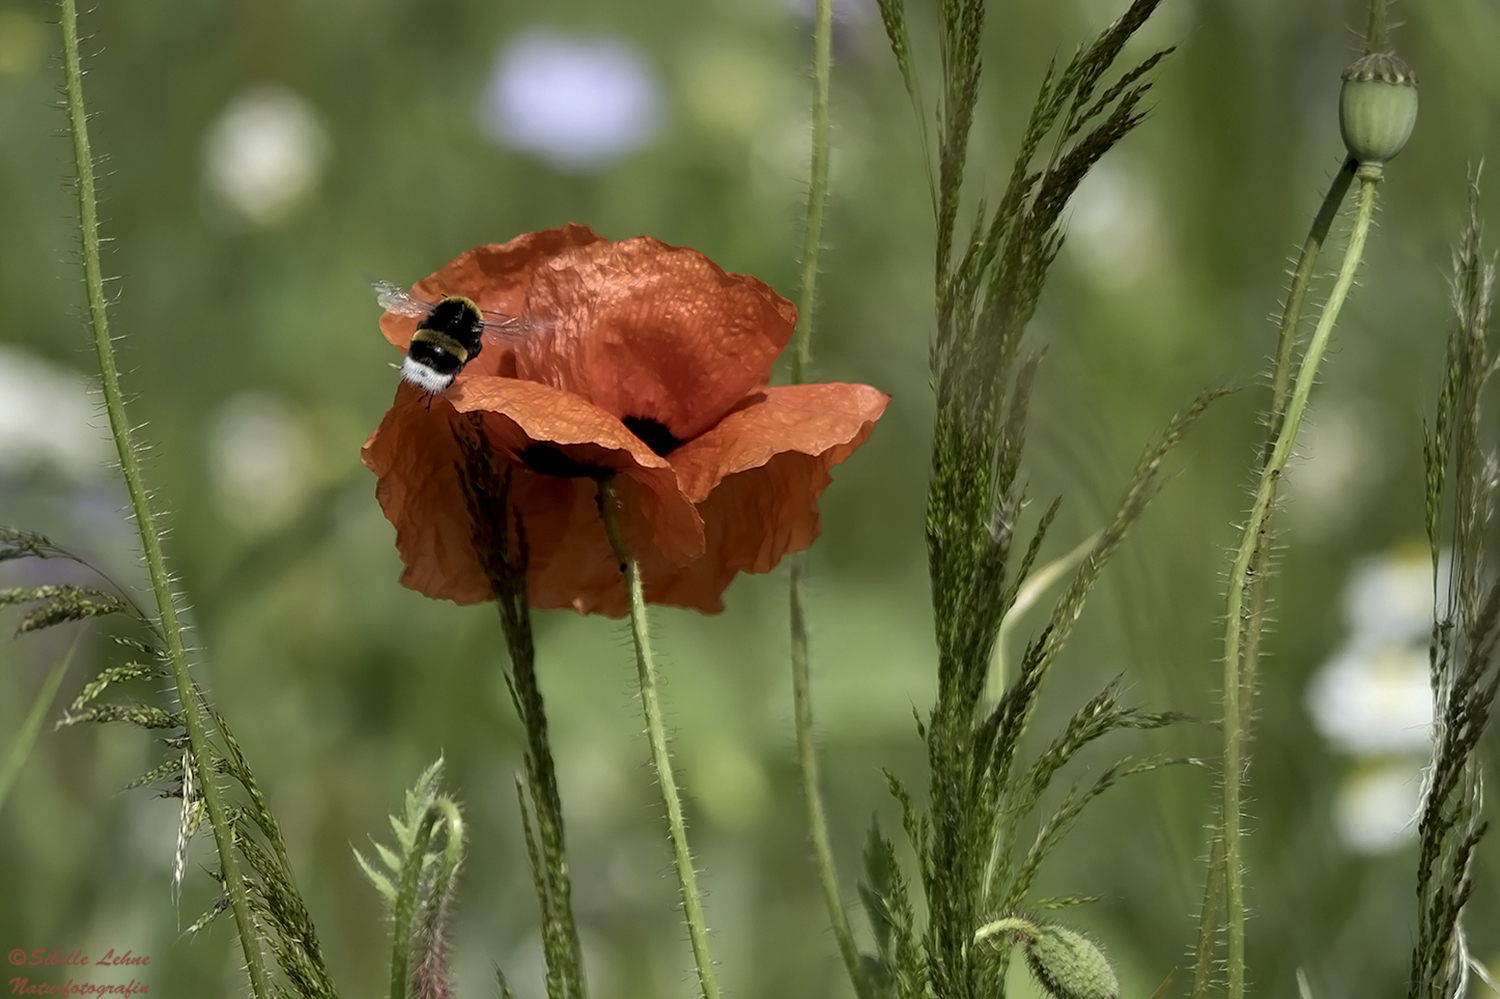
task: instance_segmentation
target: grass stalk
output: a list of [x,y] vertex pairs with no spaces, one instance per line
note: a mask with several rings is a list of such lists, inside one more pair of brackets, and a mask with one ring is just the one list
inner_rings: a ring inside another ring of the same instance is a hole
[[1245,988],[1244,892],[1241,812],[1245,738],[1248,721],[1244,708],[1243,633],[1247,583],[1256,551],[1265,546],[1267,527],[1274,497],[1297,437],[1317,371],[1360,262],[1373,215],[1378,176],[1362,176],[1355,221],[1340,271],[1300,364],[1270,457],[1263,466],[1250,515],[1245,525],[1228,584],[1223,664],[1224,732],[1225,737],[1222,812],[1224,828],[1225,901],[1228,926],[1228,999],[1243,999]]
[[[587,992],[581,945],[571,903],[571,880],[567,864],[565,826],[544,701],[535,670],[535,646],[525,581],[529,556],[522,522],[509,505],[510,471],[497,467],[481,418],[471,413],[469,426],[457,435],[464,454],[461,477],[470,519],[472,544],[488,580],[499,613],[511,666],[506,678],[512,701],[526,734],[524,790],[518,781],[518,798],[540,910],[548,999],[586,999]],[[537,840],[532,841],[527,797],[536,814]]]
[[64,44],[65,96],[75,162],[86,297],[108,419],[141,541],[176,691],[181,705],[194,768],[210,820],[223,878],[223,887],[229,898],[255,999],[269,999],[271,988],[258,943],[247,894],[235,855],[235,839],[212,764],[212,752],[202,720],[201,706],[190,675],[185,644],[164,559],[160,537],[126,417],[108,320],[100,256],[95,182],[84,101],[75,0],[59,0]]
[[[808,563],[806,551],[792,555],[789,588],[792,674],[797,755],[816,869],[829,919],[848,976],[859,999],[870,999],[870,989],[860,966],[859,955],[841,898],[822,795],[819,767],[813,736],[806,588]],[[828,189],[830,146],[830,105],[832,0],[817,0],[815,8],[813,121],[810,178],[803,248],[798,323],[791,350],[791,382],[799,384],[806,382],[815,312],[817,268]]]
[[28,757],[63,678],[73,658],[82,634],[81,629],[66,651],[54,664],[0,763],[0,809],[2,809],[25,761]]
[[613,551],[620,564],[629,595],[631,630],[636,656],[641,699],[653,761],[668,819],[669,835],[680,886],[681,897],[703,999],[719,999],[720,994],[713,967],[700,895],[688,842],[680,798],[672,768],[657,690],[656,673],[649,634],[647,614],[639,565],[627,546],[619,522],[616,494],[611,479],[599,480],[597,498],[602,520]]

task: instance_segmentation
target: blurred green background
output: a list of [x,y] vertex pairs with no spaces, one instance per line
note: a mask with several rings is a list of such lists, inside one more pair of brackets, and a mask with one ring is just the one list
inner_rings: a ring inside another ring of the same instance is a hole
[[[204,663],[200,674],[231,721],[281,821],[335,978],[346,996],[377,994],[387,976],[388,926],[349,849],[382,838],[404,788],[441,752],[472,826],[454,954],[462,995],[490,995],[497,963],[523,999],[541,995],[541,948],[511,780],[521,761],[496,614],[428,600],[397,585],[399,561],[357,450],[389,404],[397,380],[364,274],[410,284],[469,247],[576,220],[613,239],[644,233],[688,245],[795,298],[808,143],[810,0],[583,0],[554,7],[399,0],[107,3],[83,19],[88,86],[125,379]],[[1128,55],[1178,45],[1160,71],[1150,119],[1086,182],[1033,335],[1049,348],[1031,424],[1031,495],[1066,497],[1049,552],[1064,552],[1102,522],[1145,439],[1203,385],[1237,383],[1177,454],[1177,474],[1104,579],[1044,700],[1042,735],[1122,670],[1134,703],[1215,717],[1220,589],[1246,492],[1283,270],[1343,153],[1335,119],[1340,70],[1358,54],[1365,11],[1357,1],[1167,2]],[[1398,48],[1422,76],[1422,119],[1382,188],[1382,215],[1290,476],[1271,655],[1264,669],[1250,803],[1251,978],[1265,994],[1289,994],[1300,966],[1320,998],[1402,994],[1414,924],[1410,815],[1421,761],[1423,574],[1402,570],[1421,531],[1419,421],[1431,408],[1447,323],[1445,275],[1473,164],[1500,159],[1500,11],[1491,0],[1436,0],[1396,7]],[[892,819],[881,767],[921,787],[925,768],[911,713],[927,709],[934,684],[922,522],[930,422],[931,212],[918,129],[869,0],[841,0],[836,35],[833,184],[814,350],[816,378],[875,384],[894,398],[870,441],[835,473],[812,562],[816,713],[845,896],[853,903],[858,854],[872,812]],[[813,877],[793,756],[784,569],[733,583],[723,616],[656,611],[667,699],[724,987],[743,998],[848,995]],[[54,7],[39,0],[0,1],[0,522],[44,531],[141,587],[131,526],[87,381],[92,362],[83,323]],[[135,729],[46,729],[0,814],[0,946],[149,954],[141,979],[164,997],[245,995],[237,943],[226,920],[195,941],[180,936],[213,896],[206,839],[196,845],[180,907],[169,886],[178,804],[122,785],[163,760],[163,747]],[[556,611],[538,616],[539,667],[552,718],[588,972],[600,997],[690,996],[696,990],[640,723],[625,625]],[[1102,896],[1070,917],[1104,943],[1134,997],[1189,963],[1213,776],[1185,766],[1139,778],[1102,798],[1044,872],[1041,893]],[[993,4],[973,187],[997,193],[1042,72],[1123,9],[1121,0]],[[0,744],[8,744],[68,635],[0,641]],[[1500,835],[1484,843],[1469,921],[1473,951],[1500,971]],[[1108,742],[1074,776],[1127,751],[1214,755],[1216,732],[1201,724]],[[54,717],[111,648],[94,626],[53,710]],[[80,577],[51,563],[5,565],[0,585]],[[910,16],[927,44],[932,12],[918,0]],[[932,94],[934,51],[918,46]]]

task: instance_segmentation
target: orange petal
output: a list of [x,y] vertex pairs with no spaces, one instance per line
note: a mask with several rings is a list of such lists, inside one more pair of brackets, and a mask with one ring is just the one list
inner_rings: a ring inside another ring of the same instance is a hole
[[[482,309],[514,316],[522,314],[530,284],[538,267],[572,248],[606,241],[584,226],[570,223],[561,228],[524,234],[506,243],[481,246],[465,252],[413,287],[413,294],[433,302],[447,295],[460,295],[473,299]],[[387,340],[405,351],[419,322],[418,318],[387,312],[381,316],[380,327]],[[499,372],[504,351],[498,349],[482,352],[465,371],[474,374],[494,374]],[[486,346],[502,346],[487,337]]]
[[772,364],[788,342],[796,320],[796,308],[754,277],[727,273],[698,251],[673,246],[646,236],[615,243],[598,242],[575,246],[539,264],[529,286],[525,314],[556,320],[551,332],[516,347],[517,377],[546,383],[582,396],[620,419],[635,417],[657,421],[681,442],[709,429],[749,392],[767,382]]
[[842,461],[866,439],[889,401],[888,395],[866,385],[838,383],[771,387],[746,399],[712,429],[673,452],[669,457],[683,491],[695,502],[702,503],[726,477],[765,465],[776,455],[792,451],[817,458],[825,470]]
[[[476,379],[453,394],[464,411],[483,413],[484,430],[499,459],[513,468],[509,505],[520,514],[529,554],[528,581],[530,603],[538,607],[573,607],[582,612],[625,613],[626,604],[618,565],[609,551],[594,498],[597,483],[591,478],[540,474],[518,462],[515,456],[534,444],[554,448],[556,454],[578,465],[615,472],[624,532],[631,547],[672,565],[688,562],[703,551],[702,525],[693,506],[680,492],[670,468],[609,415],[549,387],[503,379]],[[429,596],[468,604],[490,599],[491,591],[473,547],[471,525],[458,473],[463,456],[455,434],[467,431],[466,418],[448,402],[402,384],[390,412],[363,448],[364,463],[378,474],[377,497],[397,532],[397,547],[406,565],[402,583]]]
[[[651,541],[671,560],[682,565],[700,556],[704,548],[702,525],[689,499],[682,493],[671,465],[652,451],[612,415],[574,395],[539,383],[496,377],[469,378],[454,387],[448,398],[458,412],[484,412],[491,444],[508,455],[519,455],[532,445],[550,446],[558,453],[576,464],[619,474],[644,487],[625,508],[625,520],[638,511],[652,526]],[[592,480],[587,480],[592,497]]]
[[640,557],[647,601],[715,613],[723,610],[722,593],[738,572],[767,572],[786,554],[807,549],[821,531],[816,500],[831,481],[829,469],[849,456],[868,437],[890,397],[864,385],[824,384],[772,388],[754,397],[711,430],[670,455],[684,491],[699,501],[698,510],[705,526],[706,554],[685,567],[672,566],[652,551]]

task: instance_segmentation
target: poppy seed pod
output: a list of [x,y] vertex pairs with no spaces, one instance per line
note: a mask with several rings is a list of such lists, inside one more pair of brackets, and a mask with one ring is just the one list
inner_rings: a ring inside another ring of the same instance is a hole
[[1027,940],[1023,940],[1027,962],[1038,982],[1053,999],[1119,999],[1120,987],[1114,971],[1100,948],[1084,935],[1056,924],[1044,924]]
[[1340,102],[1340,124],[1342,136],[1350,155],[1362,165],[1378,167],[1394,158],[1406,144],[1412,132],[1418,111],[1417,75],[1400,59],[1390,52],[1374,52],[1361,57],[1344,71]]

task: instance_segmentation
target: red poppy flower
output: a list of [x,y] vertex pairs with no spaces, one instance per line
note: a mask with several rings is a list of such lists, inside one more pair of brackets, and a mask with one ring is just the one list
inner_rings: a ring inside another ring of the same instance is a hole
[[[716,612],[723,609],[721,594],[738,571],[768,572],[784,554],[808,548],[820,530],[816,500],[831,480],[828,471],[866,440],[889,397],[867,385],[835,384],[768,387],[770,368],[791,337],[797,310],[753,276],[728,274],[700,253],[645,237],[609,242],[582,226],[570,225],[467,251],[412,290],[423,299],[462,294],[489,311],[542,320],[515,337],[488,330],[481,350],[443,394],[434,397],[403,381],[379,429],[365,443],[362,460],[378,476],[377,499],[396,529],[405,585],[435,598],[471,603],[492,599],[492,588],[479,562],[458,469],[464,459],[460,438],[480,425],[497,461],[513,470],[507,500],[523,525],[528,554],[527,589],[531,606],[621,616],[628,611],[625,588],[596,507],[596,478],[613,474],[626,542],[640,564],[647,601]],[[387,311],[380,324],[387,339],[405,350],[419,320]]]

